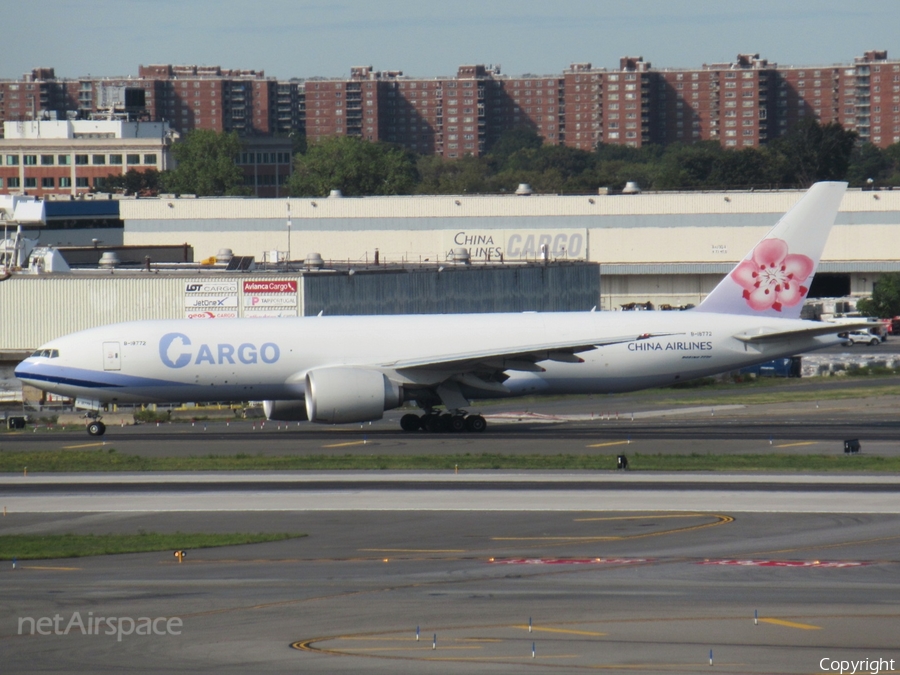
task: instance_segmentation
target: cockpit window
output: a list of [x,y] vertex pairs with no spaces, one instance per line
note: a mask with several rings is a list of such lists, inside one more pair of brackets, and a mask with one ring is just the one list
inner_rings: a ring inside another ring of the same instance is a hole
[[35,351],[31,355],[31,357],[56,358],[60,357],[58,349],[40,349]]

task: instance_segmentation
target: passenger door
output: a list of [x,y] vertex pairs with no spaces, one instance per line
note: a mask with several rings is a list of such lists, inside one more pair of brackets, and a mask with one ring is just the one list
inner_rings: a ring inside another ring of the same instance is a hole
[[105,371],[118,371],[121,367],[120,343],[116,342],[103,342],[103,362]]

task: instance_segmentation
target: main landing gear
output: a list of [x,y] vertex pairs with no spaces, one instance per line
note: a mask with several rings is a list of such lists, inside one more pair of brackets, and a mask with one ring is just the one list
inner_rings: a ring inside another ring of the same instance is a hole
[[429,411],[421,416],[411,413],[403,416],[400,421],[400,425],[403,430],[409,432],[422,430],[434,433],[459,432],[470,432],[479,433],[485,431],[487,425],[485,419],[480,415],[469,415],[461,412],[451,413],[440,413]]

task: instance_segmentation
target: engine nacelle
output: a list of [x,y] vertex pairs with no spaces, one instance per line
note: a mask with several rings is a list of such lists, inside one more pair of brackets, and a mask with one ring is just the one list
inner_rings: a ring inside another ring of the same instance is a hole
[[306,374],[305,389],[305,403],[308,419],[313,422],[335,424],[370,421],[381,419],[384,411],[399,406],[402,401],[402,391],[400,386],[390,380],[380,371],[346,367],[334,367],[314,370]]
[[267,400],[263,402],[263,407],[267,420],[284,421],[304,421],[308,419],[305,403],[302,399],[300,400]]

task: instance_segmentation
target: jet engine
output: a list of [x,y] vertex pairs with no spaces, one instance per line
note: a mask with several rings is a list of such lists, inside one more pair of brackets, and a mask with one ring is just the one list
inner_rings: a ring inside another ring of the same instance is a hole
[[402,388],[379,371],[346,367],[334,367],[314,370],[307,373],[305,384],[305,402],[308,419],[313,422],[335,424],[368,421],[382,419],[384,411],[399,406],[403,399]]
[[263,402],[263,407],[267,420],[284,421],[304,421],[308,419],[305,403],[302,399],[297,400],[267,400]]

